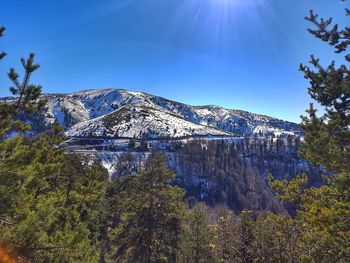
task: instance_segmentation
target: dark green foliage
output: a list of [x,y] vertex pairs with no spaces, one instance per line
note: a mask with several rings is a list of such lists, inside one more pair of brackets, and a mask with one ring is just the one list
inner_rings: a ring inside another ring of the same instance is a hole
[[[336,66],[334,61],[327,67],[323,67],[320,62],[316,57],[312,56],[310,62],[314,68],[310,68],[301,64],[300,70],[304,73],[306,79],[310,81],[309,93],[311,97],[321,105],[322,105],[325,112],[321,117],[317,117],[317,112],[312,105],[308,111],[309,116],[302,117],[303,119],[302,127],[305,133],[305,141],[300,153],[306,159],[331,171],[340,173],[344,171],[349,173],[350,167],[350,132],[349,128],[350,124],[350,69],[345,65]],[[311,11],[309,17],[305,18],[314,24],[316,28],[309,30],[313,35],[335,47],[337,53],[347,52],[350,42],[349,28],[339,29],[338,24],[331,27],[332,23],[332,19],[320,19]],[[345,54],[345,58],[349,61],[349,56]]]
[[215,233],[213,227],[209,223],[208,215],[210,211],[205,206],[201,204],[197,204],[189,213],[188,218],[184,224],[183,229],[182,240],[178,254],[178,262],[208,263],[215,262],[213,253],[215,241],[213,239]]
[[84,165],[78,156],[66,155],[62,150],[52,147],[58,142],[59,138],[45,136],[33,142],[20,137],[7,140],[0,145],[0,154],[3,161],[0,173],[0,217],[8,223],[0,226],[1,246],[4,246],[13,253],[34,262],[97,262],[98,252],[98,235],[100,202],[105,190],[108,174],[96,164]]
[[247,263],[251,262],[264,263],[297,263],[301,262],[301,256],[305,252],[305,248],[301,246],[301,228],[289,215],[277,215],[269,213],[265,214],[261,213],[254,214],[253,212],[246,210],[237,215],[225,207],[219,206],[212,208],[205,207],[201,205],[192,210],[186,223],[181,248],[179,251],[179,262],[195,263],[200,262],[238,262]]
[[178,244],[180,238],[181,222],[182,218],[185,213],[186,207],[183,201],[183,191],[179,188],[170,184],[171,180],[175,179],[175,174],[167,169],[166,160],[165,156],[157,154],[151,158],[149,168],[143,171],[138,174],[122,177],[118,183],[118,208],[120,221],[115,230],[115,240],[114,244],[116,248],[113,258],[118,262],[144,262],[148,263],[155,262],[176,262],[176,255]]
[[293,263],[300,263],[300,255],[303,251],[300,245],[301,234],[301,230],[294,220],[290,217],[286,215],[262,214],[258,215],[254,223],[253,230],[254,241],[252,245],[255,259],[256,258],[254,262],[269,263],[273,263],[278,262],[282,263],[286,262]]

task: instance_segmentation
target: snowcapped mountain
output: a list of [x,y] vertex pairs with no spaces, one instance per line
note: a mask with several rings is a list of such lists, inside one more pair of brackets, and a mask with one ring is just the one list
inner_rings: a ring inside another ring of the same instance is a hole
[[176,137],[200,135],[227,136],[249,136],[254,134],[267,135],[289,134],[296,135],[302,134],[297,124],[262,115],[239,110],[225,109],[221,107],[212,105],[204,106],[193,106],[141,92],[136,92],[119,89],[97,89],[95,90],[86,90],[69,94],[44,94],[43,96],[47,101],[47,105],[40,115],[30,120],[34,130],[41,131],[57,121],[63,126],[68,136],[73,137],[80,137],[93,136],[146,138],[167,137]]
[[[297,124],[262,115],[239,110],[227,109],[215,105],[193,106],[144,93],[117,89],[104,89],[100,90],[88,90],[67,94],[42,94],[47,101],[45,108],[33,115],[18,117],[31,124],[32,128],[30,135],[50,129],[53,123],[58,121],[69,138],[57,146],[63,148],[66,152],[79,154],[89,161],[95,160],[100,162],[108,171],[111,178],[137,172],[145,167],[149,157],[154,152],[161,152],[167,156],[169,167],[177,173],[176,183],[185,189],[187,195],[198,200],[216,204],[223,203],[238,211],[245,208],[250,210],[265,209],[277,211],[280,207],[266,182],[266,177],[270,172],[278,179],[293,178],[305,172],[313,174],[313,184],[320,184],[321,172],[300,158],[296,153],[301,141],[302,132]],[[3,101],[11,102],[11,98],[0,98]],[[288,138],[282,135],[297,135]],[[274,139],[272,135],[281,135]]]
[[120,137],[133,138],[137,138],[180,137],[198,135],[209,135],[228,136],[232,134],[219,130],[215,128],[193,123],[179,116],[160,109],[141,105],[127,105],[129,106],[124,106],[117,110],[97,118],[87,121],[78,123],[66,131],[66,134],[70,137],[103,137],[116,138]]

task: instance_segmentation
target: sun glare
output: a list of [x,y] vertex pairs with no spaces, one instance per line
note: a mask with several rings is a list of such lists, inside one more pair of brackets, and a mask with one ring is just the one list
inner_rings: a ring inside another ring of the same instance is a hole
[[[241,24],[248,20],[250,21],[255,20],[258,25],[260,24],[260,14],[262,10],[267,9],[266,0],[184,0],[182,7],[182,16],[175,17],[174,19],[187,21],[185,30],[200,34],[201,31],[204,31],[205,36],[210,36],[211,41],[220,41],[224,44],[230,45],[229,38],[233,37],[236,41],[241,28]],[[189,15],[184,16],[185,12]]]
[[262,0],[209,0],[211,3],[216,5],[228,7],[235,7],[252,6],[262,4]]
[[244,1],[240,0],[209,0],[214,4],[225,6],[238,6],[244,4]]

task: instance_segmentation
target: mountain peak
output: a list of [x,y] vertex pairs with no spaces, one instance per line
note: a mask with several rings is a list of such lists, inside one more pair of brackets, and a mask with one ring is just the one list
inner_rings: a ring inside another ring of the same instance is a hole
[[[142,92],[109,88],[105,89],[91,89],[65,94],[44,94],[48,102],[46,109],[41,112],[40,126],[39,130],[57,121],[63,126],[69,136],[77,136],[89,134],[105,134],[109,136],[140,137],[151,134],[152,138],[157,136],[166,137],[173,137],[209,134],[214,135],[230,135],[249,136],[256,133],[262,135],[287,135],[291,134],[300,135],[301,131],[297,124],[262,115],[239,110],[226,109],[216,105],[194,106],[170,100]],[[115,118],[113,127],[104,121]],[[117,123],[118,118],[123,120],[128,116],[129,122]]]

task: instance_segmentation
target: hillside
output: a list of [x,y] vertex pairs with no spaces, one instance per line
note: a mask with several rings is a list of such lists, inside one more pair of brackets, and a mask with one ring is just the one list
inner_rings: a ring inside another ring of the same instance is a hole
[[97,118],[87,121],[78,123],[67,130],[66,133],[68,137],[109,137],[116,138],[120,137],[133,138],[156,138],[160,137],[165,138],[172,138],[199,135],[211,135],[226,136],[231,134],[215,128],[198,124],[188,121],[180,116],[169,112],[148,106],[138,105],[127,105],[129,106],[124,106],[117,110]]
[[[300,135],[301,131],[297,124],[262,115],[239,110],[227,109],[215,105],[201,106],[193,106],[141,92],[136,92],[119,89],[103,89],[99,90],[88,90],[67,94],[44,94],[43,96],[47,101],[47,107],[37,116],[33,118],[23,117],[26,121],[30,120],[34,130],[39,132],[49,128],[57,120],[67,132],[67,136],[81,136],[77,129],[82,129],[83,134],[123,136],[137,137],[150,135],[151,139],[157,136],[166,136],[201,135],[205,134],[218,135],[225,135],[232,134],[240,136],[249,136],[255,134],[264,135]],[[124,119],[123,123],[116,124],[117,119]],[[133,120],[126,125],[125,119]],[[101,127],[106,124],[106,127]]]

